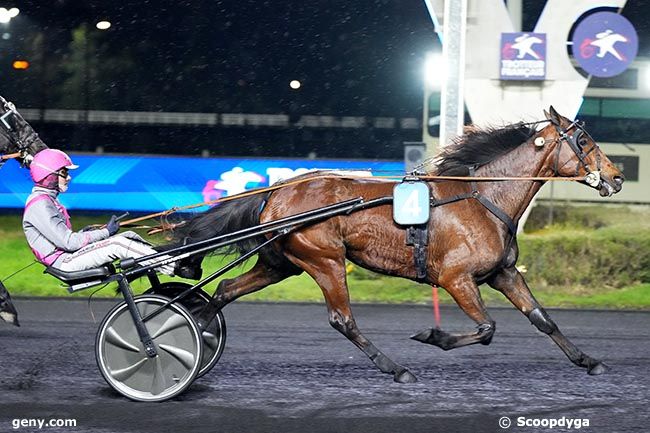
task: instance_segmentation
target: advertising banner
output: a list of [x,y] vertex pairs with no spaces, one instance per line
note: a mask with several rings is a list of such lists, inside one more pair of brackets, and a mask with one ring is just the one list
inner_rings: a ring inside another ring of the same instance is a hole
[[611,12],[599,12],[591,15],[580,22],[576,28],[573,37],[573,54],[578,63],[586,72],[597,77],[611,77],[622,73],[635,58],[638,50],[638,37],[633,26],[624,16]]
[[542,33],[523,33],[501,33],[501,42],[500,75],[501,80],[544,80],[546,76],[546,34]]
[[[71,171],[72,181],[68,191],[60,196],[61,202],[70,209],[83,210],[119,210],[141,212],[153,212],[217,199],[221,197],[233,195],[249,189],[268,186],[280,180],[285,179],[317,169],[372,170],[373,175],[404,174],[404,161],[368,161],[284,159],[202,158],[178,157],[92,155],[71,154],[72,160],[81,168]],[[28,170],[22,168],[14,161],[9,161],[0,170],[0,208],[22,208],[33,186]]]

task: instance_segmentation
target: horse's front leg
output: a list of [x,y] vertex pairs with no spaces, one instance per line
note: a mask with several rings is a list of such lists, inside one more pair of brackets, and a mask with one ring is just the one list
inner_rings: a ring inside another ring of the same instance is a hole
[[603,363],[585,354],[566,337],[561,332],[554,322],[533,296],[523,277],[514,266],[502,270],[498,273],[488,282],[490,286],[503,293],[521,312],[527,316],[533,325],[542,332],[548,335],[562,350],[573,363],[581,367],[587,368],[589,374],[597,375],[605,372],[610,368]]
[[16,326],[20,326],[18,321],[17,312],[11,300],[9,293],[1,281],[0,282],[0,319],[1,319]]

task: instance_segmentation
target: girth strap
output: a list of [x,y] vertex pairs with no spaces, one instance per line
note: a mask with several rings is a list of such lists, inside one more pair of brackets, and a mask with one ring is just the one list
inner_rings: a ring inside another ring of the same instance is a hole
[[423,225],[409,226],[406,230],[406,245],[412,245],[414,249],[414,259],[416,270],[416,279],[420,281],[425,281],[427,274],[426,270],[427,262],[428,228],[428,224],[421,224]]

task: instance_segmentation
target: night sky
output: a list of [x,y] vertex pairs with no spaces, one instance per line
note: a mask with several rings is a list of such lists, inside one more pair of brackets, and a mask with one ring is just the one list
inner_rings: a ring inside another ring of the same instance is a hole
[[[70,82],[67,91],[48,91],[63,85],[73,75],[70,48],[72,30],[85,22],[107,19],[114,25],[107,32],[100,32],[90,25],[90,33],[95,42],[90,51],[92,74],[90,108],[137,110],[278,113],[419,117],[422,97],[421,71],[425,52],[441,49],[423,1],[376,0],[372,1],[324,0],[311,2],[238,0],[232,1],[197,0],[189,2],[163,0],[147,1],[108,1],[57,0],[49,1],[24,0],[16,3],[22,13],[11,25],[14,55],[30,55],[37,58],[23,89],[17,95],[33,106],[46,101],[51,108],[80,108],[81,98],[70,98]],[[640,56],[650,54],[646,36],[649,31],[650,1],[630,0],[624,12],[641,34]],[[38,54],[34,54],[30,36],[40,30],[46,39],[47,85],[39,85]],[[524,1],[524,29],[531,29],[545,1]],[[287,84],[293,79],[299,79],[304,85],[299,91],[292,91]],[[19,48],[21,41],[32,48]],[[1,41],[5,52],[8,41]]]

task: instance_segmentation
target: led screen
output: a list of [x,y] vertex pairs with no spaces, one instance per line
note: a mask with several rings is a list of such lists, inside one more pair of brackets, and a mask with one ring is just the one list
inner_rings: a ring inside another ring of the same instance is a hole
[[[373,175],[403,175],[404,161],[354,161],[332,160],[287,159],[196,158],[182,157],[129,156],[93,155],[71,154],[72,159],[80,168],[72,172],[73,179],[68,191],[60,197],[63,204],[70,209],[85,210],[124,210],[139,212],[154,212],[220,198],[254,188],[267,186],[279,180],[284,179],[315,169],[372,170]],[[27,169],[22,168],[14,161],[9,161],[0,170],[0,208],[22,208],[33,186]]]

